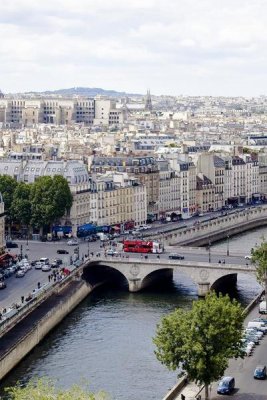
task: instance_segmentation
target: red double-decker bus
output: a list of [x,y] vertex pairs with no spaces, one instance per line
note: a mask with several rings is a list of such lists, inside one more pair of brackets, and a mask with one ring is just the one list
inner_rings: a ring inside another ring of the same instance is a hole
[[163,249],[161,243],[153,241],[132,240],[125,240],[123,243],[123,248],[124,252],[146,253],[150,253],[159,254],[163,252]]

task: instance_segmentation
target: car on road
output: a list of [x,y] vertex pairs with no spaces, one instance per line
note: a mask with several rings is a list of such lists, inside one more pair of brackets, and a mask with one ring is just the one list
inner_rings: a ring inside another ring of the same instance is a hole
[[266,379],[266,366],[264,365],[258,365],[254,371],[254,375],[253,373],[254,379]]
[[119,254],[118,252],[112,249],[108,249],[106,252],[106,256],[107,255],[115,256]]
[[68,246],[71,246],[78,245],[78,241],[75,239],[70,239],[67,243]]
[[176,253],[172,253],[169,255],[169,259],[174,259],[183,260],[184,258],[184,256],[180,254]]
[[223,377],[219,383],[217,390],[217,393],[220,394],[231,394],[235,388],[235,380],[234,378],[230,376],[225,376],[227,377]]
[[6,243],[6,247],[9,248],[18,248],[18,244],[14,242],[10,241],[7,241]]
[[57,254],[69,254],[69,251],[65,249],[58,249],[57,252]]
[[25,272],[23,270],[19,270],[17,271],[15,276],[17,277],[15,278],[21,278],[25,276]]
[[38,260],[35,264],[34,268],[37,270],[39,270],[37,269],[41,270],[43,264],[39,261]]
[[51,266],[47,264],[46,264],[42,266],[41,269],[43,272],[47,272],[51,270]]
[[5,281],[0,281],[0,289],[2,289],[6,288],[6,284]]
[[252,258],[252,256],[250,255],[246,255],[244,258],[247,260],[251,260]]

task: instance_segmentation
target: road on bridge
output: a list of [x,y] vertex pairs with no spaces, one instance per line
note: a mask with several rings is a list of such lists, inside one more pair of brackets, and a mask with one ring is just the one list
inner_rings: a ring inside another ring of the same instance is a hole
[[[42,284],[47,283],[49,273],[33,269],[22,278],[15,278],[14,275],[7,279],[6,278],[7,288],[0,291],[0,309],[8,307],[15,302],[20,302],[21,296],[27,296],[27,294],[37,287],[38,281]],[[64,261],[69,259],[69,256],[74,254],[74,250],[76,246],[68,246],[66,241],[54,242],[47,242],[29,241],[27,246],[26,241],[18,241],[19,245],[18,249],[12,249],[11,253],[15,253],[19,254],[21,250],[20,247],[22,245],[23,254],[27,253],[30,261],[38,259],[41,257],[48,257],[50,261],[54,258],[60,258]],[[235,256],[232,255],[228,256],[222,253],[216,253],[211,250],[210,255],[206,249],[197,249],[192,250],[185,247],[183,248],[178,248],[171,246],[167,246],[165,252],[159,256],[162,260],[169,259],[169,253],[178,253],[184,255],[186,261],[208,262],[210,257],[211,263],[216,263],[220,260],[225,260],[225,263],[243,265],[245,266],[248,261],[244,259],[244,256],[237,255]],[[100,241],[90,243],[80,240],[79,245],[80,256],[86,255],[88,252],[99,252],[104,255],[103,249],[100,246]],[[57,249],[65,249],[69,251],[69,255],[66,256],[57,254]],[[127,253],[130,259],[133,258],[141,258],[141,254],[131,253]],[[148,256],[149,260],[157,259],[157,254],[149,254]]]

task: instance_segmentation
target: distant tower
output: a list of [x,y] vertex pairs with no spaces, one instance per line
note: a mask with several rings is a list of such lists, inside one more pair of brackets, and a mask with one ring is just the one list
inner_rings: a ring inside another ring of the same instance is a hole
[[0,98],[4,98],[4,94],[2,92],[0,88]]
[[147,90],[147,93],[145,103],[145,110],[150,111],[151,113],[152,109],[152,102],[150,92],[150,90]]

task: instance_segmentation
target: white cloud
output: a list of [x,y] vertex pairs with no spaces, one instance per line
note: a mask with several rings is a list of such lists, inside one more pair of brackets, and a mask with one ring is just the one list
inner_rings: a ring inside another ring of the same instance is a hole
[[8,92],[51,89],[70,86],[95,86],[133,92],[144,92],[148,86],[155,93],[178,94],[182,93],[189,94],[256,95],[262,93],[267,89],[264,75],[267,65],[267,26],[266,22],[267,6],[264,0],[200,0],[103,0],[96,2],[92,0],[47,0],[43,2],[31,0],[0,1],[0,73],[2,90]]

